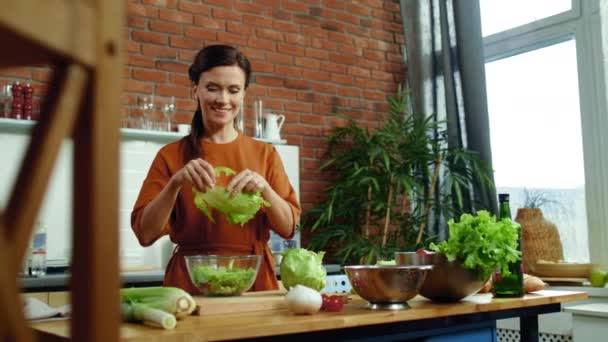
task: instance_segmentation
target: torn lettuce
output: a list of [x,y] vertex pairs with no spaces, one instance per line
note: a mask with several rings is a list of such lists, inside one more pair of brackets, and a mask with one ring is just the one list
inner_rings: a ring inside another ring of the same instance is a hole
[[[241,192],[232,197],[225,187],[216,185],[211,189],[205,192],[200,192],[193,188],[194,196],[194,202],[196,206],[200,210],[208,217],[210,221],[215,223],[210,209],[214,209],[223,214],[229,223],[242,225],[252,219],[261,207],[269,207],[270,203],[264,200],[260,192]],[[220,166],[214,169],[216,176],[224,175],[229,176],[235,175],[234,171],[227,167]]]

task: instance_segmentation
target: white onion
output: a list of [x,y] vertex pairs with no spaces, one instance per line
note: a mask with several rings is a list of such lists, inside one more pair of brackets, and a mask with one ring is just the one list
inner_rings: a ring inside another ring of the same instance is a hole
[[297,314],[312,314],[316,312],[321,308],[322,302],[322,297],[320,293],[315,290],[305,286],[297,285],[291,288],[285,297],[288,310]]

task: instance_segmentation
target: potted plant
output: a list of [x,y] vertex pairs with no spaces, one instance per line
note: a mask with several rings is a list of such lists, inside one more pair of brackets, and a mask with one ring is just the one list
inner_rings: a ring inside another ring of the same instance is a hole
[[321,169],[327,172],[331,180],[329,186],[324,190],[325,198],[305,214],[303,228],[310,231],[310,248],[316,250],[329,250],[340,264],[372,263],[382,259],[393,259],[394,251],[414,249],[427,244],[434,238],[428,232],[428,226],[443,224],[447,218],[458,217],[464,212],[470,212],[475,204],[466,199],[473,183],[480,185],[483,190],[492,186],[491,171],[476,153],[465,149],[451,148],[447,142],[447,132],[442,128],[444,123],[435,121],[433,117],[423,117],[408,113],[408,95],[400,88],[395,95],[387,99],[389,106],[388,117],[375,129],[361,127],[351,118],[344,127],[336,127],[327,138],[327,149]]

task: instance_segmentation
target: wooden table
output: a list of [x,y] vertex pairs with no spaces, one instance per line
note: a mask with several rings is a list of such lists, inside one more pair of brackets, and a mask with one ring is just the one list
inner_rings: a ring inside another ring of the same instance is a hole
[[[294,315],[284,309],[200,316],[191,316],[179,322],[174,330],[162,330],[135,324],[122,324],[120,332],[123,341],[192,341],[263,338],[269,340],[317,339],[322,340],[350,340],[377,337],[382,340],[393,340],[424,339],[428,341],[456,341],[459,335],[462,341],[494,341],[496,319],[521,317],[522,341],[538,341],[537,315],[560,311],[562,302],[586,299],[588,294],[581,292],[543,290],[526,296],[522,298],[494,299],[487,303],[464,302],[456,303],[435,303],[418,296],[408,302],[412,309],[400,311],[375,311],[364,308],[365,301],[356,296],[345,307],[344,311],[339,313],[320,312],[313,315]],[[65,321],[34,323],[33,327],[46,339],[52,337],[56,340],[63,340],[69,336],[69,324]]]

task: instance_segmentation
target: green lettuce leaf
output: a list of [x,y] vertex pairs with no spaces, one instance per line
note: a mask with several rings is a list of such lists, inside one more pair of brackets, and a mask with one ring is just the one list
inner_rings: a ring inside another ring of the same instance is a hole
[[[225,187],[216,185],[211,189],[205,192],[200,192],[193,188],[194,196],[194,202],[196,206],[200,210],[208,217],[211,222],[215,222],[210,209],[214,209],[223,214],[227,221],[232,224],[239,224],[243,225],[254,217],[260,208],[265,207],[269,207],[270,203],[263,199],[260,191],[251,193],[243,192],[239,193],[232,197]],[[224,174],[230,176],[236,173],[228,167],[216,167],[215,170],[216,175]]]
[[322,262],[325,252],[321,251],[317,253],[301,248],[293,248],[282,253],[283,257],[280,267],[281,280],[287,289],[299,284],[319,291],[326,287],[326,269],[322,266]]
[[506,275],[510,274],[508,264],[521,259],[521,253],[518,249],[520,225],[509,219],[497,221],[495,217],[486,211],[479,211],[476,216],[464,214],[460,217],[460,221],[455,223],[453,219],[448,221],[449,231],[449,239],[438,244],[430,243],[430,249],[438,253],[444,254],[449,261],[458,260],[464,267],[476,271],[481,279],[487,280],[496,268],[500,268],[502,273]]

